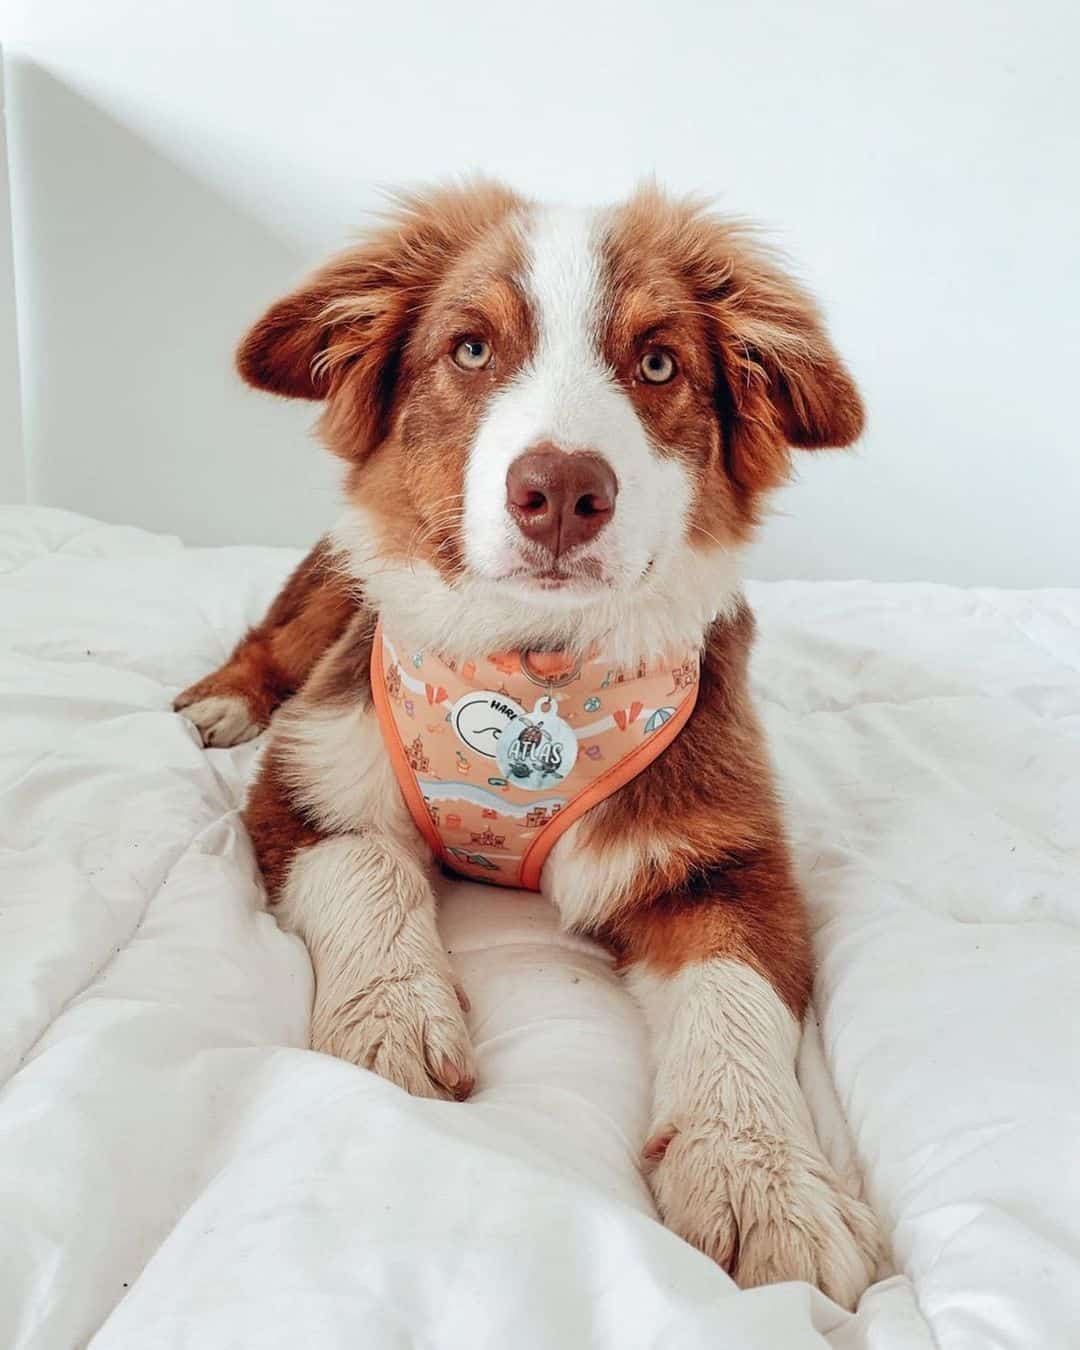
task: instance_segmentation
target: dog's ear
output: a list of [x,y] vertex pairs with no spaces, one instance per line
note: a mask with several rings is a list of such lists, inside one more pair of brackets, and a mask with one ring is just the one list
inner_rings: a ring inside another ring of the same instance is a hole
[[[402,347],[407,335],[411,291],[406,278],[397,279],[387,267],[385,239],[359,247],[327,263],[304,285],[272,306],[244,338],[237,352],[237,368],[244,379],[254,387],[287,397],[330,401],[320,426],[331,450],[348,458],[361,459],[385,434]],[[332,397],[349,385],[347,404]]]
[[321,268],[301,287],[272,306],[240,343],[235,361],[242,377],[252,386],[287,397],[329,401],[320,426],[332,450],[349,458],[360,458],[383,435],[409,330],[449,262],[494,222],[520,203],[513,193],[495,183],[474,181],[427,192],[399,196],[386,224]]
[[718,222],[715,240],[720,249],[719,267],[710,289],[708,308],[720,372],[718,387],[729,474],[747,492],[764,492],[781,484],[790,475],[790,447],[812,449],[848,446],[863,432],[863,403],[853,380],[826,333],[821,315],[812,298],[782,270],[767,251],[754,244],[743,228]]
[[383,328],[391,330],[394,307],[394,290],[378,284],[375,268],[366,266],[363,247],[332,260],[295,291],[273,304],[242,340],[235,359],[240,374],[251,386],[287,397],[321,401],[332,391],[334,371],[344,363],[334,357],[342,352],[342,344],[366,336],[376,339]]

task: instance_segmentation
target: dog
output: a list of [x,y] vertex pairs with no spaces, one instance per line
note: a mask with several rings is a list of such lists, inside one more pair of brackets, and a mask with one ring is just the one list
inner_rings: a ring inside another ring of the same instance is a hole
[[437,930],[432,865],[543,891],[568,927],[607,944],[646,1017],[655,1063],[652,1127],[641,1156],[663,1221],[747,1286],[802,1278],[850,1308],[873,1275],[880,1242],[871,1211],[847,1193],[820,1150],[794,1067],[813,976],[808,928],[746,671],[755,625],[738,586],[738,556],[754,534],[769,494],[790,476],[792,450],[848,446],[862,432],[863,403],[810,298],[745,224],[649,186],[612,209],[544,208],[491,181],[476,181],[405,195],[365,238],[269,309],[238,348],[238,372],[254,388],[321,403],[320,437],[346,464],[344,517],[304,560],[225,665],[175,700],[210,747],[232,745],[271,729],[244,815],[274,912],[308,947],[315,972],[312,1047],[374,1070],[418,1096],[464,1100],[477,1080],[466,1007]]

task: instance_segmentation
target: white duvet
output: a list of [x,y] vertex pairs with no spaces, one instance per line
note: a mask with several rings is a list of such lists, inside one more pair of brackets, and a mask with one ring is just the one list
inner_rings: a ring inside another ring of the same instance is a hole
[[561,933],[538,898],[462,884],[446,885],[442,931],[470,998],[481,1079],[467,1105],[414,1101],[378,1077],[305,1050],[311,975],[303,947],[262,912],[258,877],[238,814],[259,744],[209,753],[168,705],[176,691],[217,664],[270,598],[296,555],[273,549],[186,550],[175,540],[45,509],[3,508],[0,528],[0,1350],[289,1348],[520,1350],[632,1349],[1052,1350],[1080,1344],[1080,594],[817,583],[751,586],[762,630],[754,671],[815,924],[820,975],[801,1070],[825,1147],[880,1213],[895,1263],[850,1316],[804,1285],[739,1292],[721,1271],[659,1226],[635,1164],[646,1123],[648,1081],[640,1020],[599,948]]

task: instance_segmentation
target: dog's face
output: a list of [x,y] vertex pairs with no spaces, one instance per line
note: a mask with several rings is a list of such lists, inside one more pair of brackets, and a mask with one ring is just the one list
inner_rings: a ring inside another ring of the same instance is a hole
[[275,392],[327,401],[320,428],[331,449],[352,463],[347,495],[369,522],[380,563],[427,564],[449,588],[478,582],[497,587],[527,608],[566,609],[603,596],[631,594],[658,574],[674,580],[700,556],[733,549],[749,539],[764,495],[788,476],[790,448],[848,444],[862,428],[859,394],[826,337],[814,305],[740,226],[648,189],[619,207],[595,211],[544,209],[491,184],[409,198],[392,222],[271,309],[239,349],[239,368],[249,382]]

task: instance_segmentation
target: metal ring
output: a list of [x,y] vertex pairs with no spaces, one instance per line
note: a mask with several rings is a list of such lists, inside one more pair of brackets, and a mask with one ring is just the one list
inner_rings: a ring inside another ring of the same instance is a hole
[[539,687],[550,690],[559,689],[571,683],[579,677],[582,666],[582,658],[578,657],[575,661],[571,669],[561,676],[555,677],[542,675],[530,668],[528,662],[531,652],[526,651],[519,653],[519,661],[521,672],[530,682]]

